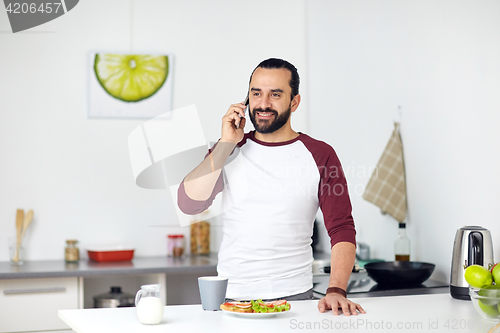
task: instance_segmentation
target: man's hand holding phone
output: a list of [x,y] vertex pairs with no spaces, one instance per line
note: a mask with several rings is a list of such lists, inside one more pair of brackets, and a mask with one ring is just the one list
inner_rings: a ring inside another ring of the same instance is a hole
[[242,103],[232,104],[229,108],[227,112],[222,119],[222,125],[221,142],[231,142],[236,144],[242,140],[244,135],[244,129],[246,121],[245,114],[246,105],[246,101]]

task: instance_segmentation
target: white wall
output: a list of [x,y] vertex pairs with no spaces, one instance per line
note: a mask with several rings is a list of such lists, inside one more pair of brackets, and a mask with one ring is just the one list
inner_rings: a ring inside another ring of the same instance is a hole
[[[34,209],[35,219],[25,241],[28,260],[62,259],[66,238],[79,239],[81,249],[96,243],[122,244],[136,248],[136,256],[166,255],[166,234],[188,231],[175,226],[175,215],[169,194],[163,191],[147,190],[136,187],[130,166],[127,143],[129,133],[146,120],[102,119],[87,119],[87,103],[88,53],[93,52],[173,53],[175,57],[174,74],[174,109],[196,103],[208,142],[215,141],[220,136],[220,120],[230,104],[242,101],[245,97],[250,73],[259,62],[269,57],[282,57],[294,63],[302,74],[307,71],[304,0],[265,1],[212,1],[194,0],[180,1],[146,0],[136,1],[110,0],[104,1],[86,0],[62,17],[24,32],[12,35],[5,10],[0,10],[0,208],[0,261],[8,261],[7,236],[15,236],[15,217],[17,208]],[[307,102],[294,115],[293,125],[298,130],[307,132]],[[307,75],[303,75],[303,96],[307,97]],[[170,225],[170,228],[154,228],[149,225]]]
[[[86,0],[63,17],[23,33],[11,34],[5,11],[0,10],[0,209],[0,261],[8,260],[6,237],[14,235],[15,209],[35,209],[35,220],[26,240],[28,259],[62,259],[65,238],[78,238],[81,248],[96,242],[123,243],[137,248],[137,255],[165,255],[165,234],[187,230],[174,228],[175,219],[169,195],[165,192],[140,189],[134,185],[127,150],[127,135],[144,121],[138,120],[104,120],[87,118],[87,56],[90,51],[167,52],[175,54],[173,108],[196,103],[208,141],[217,139],[220,131],[220,120],[228,105],[243,99],[250,72],[260,60],[272,56],[283,57],[294,63],[301,73],[303,102],[293,121],[294,127],[332,144],[339,154],[349,181],[359,241],[368,243],[376,257],[390,260],[398,226],[390,217],[381,215],[376,207],[361,198],[362,190],[390,135],[398,104],[402,107],[402,132],[408,181],[409,231],[413,247],[413,259],[437,263],[436,276],[444,278],[448,276],[454,233],[462,225],[479,224],[492,230],[497,261],[500,257],[499,196],[500,126],[500,14],[499,1],[317,1],[234,1]],[[172,228],[152,228],[147,226],[169,224]]]
[[408,200],[408,232],[412,242],[412,260],[436,263],[435,278],[449,279],[452,246],[456,230],[465,225],[480,225],[492,231],[496,260],[500,260],[500,174],[499,170],[500,157],[500,1],[389,1],[325,1],[308,1],[308,48],[310,88],[310,124],[311,134],[332,144],[346,169],[358,234],[358,241],[368,243],[377,258],[393,260],[393,243],[397,234],[397,222],[389,216],[382,216],[378,208],[362,199],[361,195],[370,175],[366,170],[376,165],[393,129],[393,120],[398,118],[397,109],[401,105],[401,130],[406,168]]

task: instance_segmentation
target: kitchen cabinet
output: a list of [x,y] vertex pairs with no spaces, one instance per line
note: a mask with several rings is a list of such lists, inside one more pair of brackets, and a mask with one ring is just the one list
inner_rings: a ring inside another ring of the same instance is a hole
[[77,277],[66,277],[64,278],[22,279],[14,279],[0,280],[0,332],[16,332],[56,330],[69,329],[69,327],[59,319],[57,314],[60,309],[79,309],[79,282]]
[[143,284],[161,284],[161,298],[164,304],[191,304],[200,303],[196,277],[207,275],[216,275],[217,254],[200,256],[193,255],[180,258],[158,257],[135,258],[128,262],[115,262],[101,263],[83,260],[75,264],[68,264],[62,260],[40,261],[27,261],[21,266],[12,266],[7,262],[0,262],[0,333],[9,332],[27,332],[31,333],[53,331],[64,333],[70,328],[56,316],[59,309],[76,309],[93,308],[93,296],[108,292],[111,286],[121,286],[123,292],[134,294]]

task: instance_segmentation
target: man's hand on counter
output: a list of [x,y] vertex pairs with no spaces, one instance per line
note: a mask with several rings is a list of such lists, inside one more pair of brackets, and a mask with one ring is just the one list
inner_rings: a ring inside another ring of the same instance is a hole
[[367,312],[358,304],[353,302],[346,298],[342,295],[335,293],[331,293],[326,295],[326,296],[319,300],[318,304],[318,308],[321,313],[331,309],[334,315],[339,315],[339,309],[341,309],[345,316],[356,315],[358,314],[358,311],[363,314]]
[[357,315],[359,310],[360,313],[365,313],[364,309],[359,305],[347,299],[346,289],[351,272],[355,262],[356,248],[355,244],[348,242],[338,242],[331,248],[331,269],[329,282],[329,286],[326,292],[326,296],[321,299],[318,303],[318,308],[321,313],[331,309],[334,316],[339,314],[339,309],[342,309],[345,316],[353,315]]

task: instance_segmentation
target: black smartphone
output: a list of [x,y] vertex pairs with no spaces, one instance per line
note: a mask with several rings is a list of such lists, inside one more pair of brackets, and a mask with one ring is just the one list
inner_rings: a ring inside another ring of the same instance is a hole
[[[249,97],[248,92],[245,100],[244,103],[244,105],[248,107],[249,103]],[[245,112],[247,108],[245,108],[244,112]],[[239,128],[239,124],[238,126],[235,127],[238,128]]]

